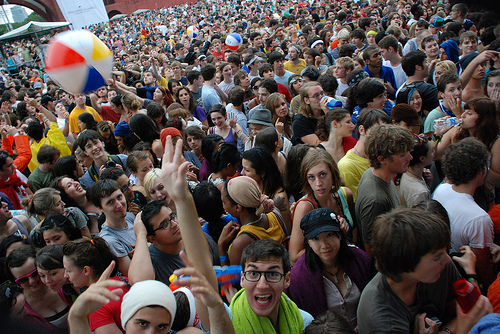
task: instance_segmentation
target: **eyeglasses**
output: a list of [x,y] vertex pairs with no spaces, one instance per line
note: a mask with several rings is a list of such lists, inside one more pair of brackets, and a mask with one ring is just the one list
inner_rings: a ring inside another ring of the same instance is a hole
[[387,91],[384,92],[377,96],[377,98],[387,97]]
[[30,277],[35,278],[39,276],[37,269],[35,268],[33,271],[26,275],[20,277],[16,279],[15,280],[16,283],[20,284],[24,284],[28,282],[29,278]]
[[310,98],[319,99],[324,96],[324,91],[317,93],[312,96],[307,96]]
[[170,228],[171,226],[172,221],[177,221],[177,216],[175,213],[171,213],[169,219],[167,219],[161,222],[158,228],[153,230],[153,233],[161,229],[166,230]]
[[258,271],[247,271],[243,273],[245,279],[250,282],[258,282],[261,278],[262,275],[264,275],[265,279],[268,283],[277,283],[281,281],[284,275],[284,274],[278,272]]

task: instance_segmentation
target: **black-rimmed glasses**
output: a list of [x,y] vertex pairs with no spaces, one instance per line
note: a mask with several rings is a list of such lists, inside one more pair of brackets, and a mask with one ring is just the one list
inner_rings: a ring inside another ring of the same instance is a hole
[[281,281],[284,275],[284,274],[278,272],[264,271],[245,271],[243,274],[245,279],[250,282],[258,282],[261,278],[262,275],[264,275],[265,279],[268,283],[277,283]]
[[169,219],[167,219],[161,222],[158,228],[154,229],[153,232],[154,233],[159,230],[161,230],[159,229],[168,230],[171,226],[172,221],[177,221],[177,216],[175,213],[171,213]]

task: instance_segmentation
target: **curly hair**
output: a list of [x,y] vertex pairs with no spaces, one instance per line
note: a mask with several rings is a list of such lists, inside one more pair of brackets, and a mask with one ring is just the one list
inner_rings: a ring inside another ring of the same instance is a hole
[[389,158],[398,153],[409,151],[413,148],[414,142],[410,133],[407,129],[399,126],[386,124],[382,124],[372,129],[372,130],[367,137],[365,144],[365,152],[367,155],[371,166],[377,169],[381,167],[381,162],[377,159],[381,156],[385,159]]
[[450,145],[447,149],[444,156],[443,169],[447,177],[452,184],[457,185],[465,184],[471,181],[476,177],[478,173],[482,172],[486,174],[490,156],[489,152],[485,145],[477,139],[472,137],[468,137]]

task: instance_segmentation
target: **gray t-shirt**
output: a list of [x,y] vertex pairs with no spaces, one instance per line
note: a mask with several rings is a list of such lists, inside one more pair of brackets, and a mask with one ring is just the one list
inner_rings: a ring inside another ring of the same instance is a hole
[[127,228],[119,229],[121,228],[113,228],[103,223],[99,236],[103,238],[114,253],[118,258],[124,257],[128,255],[133,249],[132,245],[135,245],[136,241],[136,237],[135,233],[133,229],[133,223],[135,219],[135,215],[127,211],[126,220],[127,224]]
[[365,244],[371,245],[371,239],[372,235],[371,226],[377,216],[388,212],[394,208],[400,207],[400,202],[397,190],[393,182],[388,183],[373,174],[373,168],[369,168],[362,176],[358,187],[355,208],[356,216],[359,224],[358,225],[361,230],[362,239]]
[[[359,334],[380,333],[414,333],[415,315],[426,312],[428,317],[436,317],[444,323],[450,320],[451,314],[446,314],[446,304],[455,298],[452,284],[459,278],[459,273],[452,262],[446,264],[445,268],[437,282],[430,284],[418,283],[415,304],[411,306],[407,306],[391,289],[385,277],[380,272],[370,281],[363,291],[358,305],[357,316]],[[429,311],[434,308],[434,312]]]

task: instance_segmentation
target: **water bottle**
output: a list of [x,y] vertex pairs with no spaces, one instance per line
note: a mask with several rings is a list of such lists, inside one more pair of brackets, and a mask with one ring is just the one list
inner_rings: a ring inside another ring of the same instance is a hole
[[470,282],[469,282],[464,279],[458,279],[453,285],[455,292],[456,296],[456,300],[464,313],[468,313],[474,305],[481,294],[477,288]]
[[342,102],[332,97],[328,96],[326,96],[328,102],[327,103],[327,107],[330,109],[332,109],[336,107],[342,108]]
[[434,121],[434,128],[437,129],[444,128],[452,126],[457,126],[461,124],[462,124],[462,118],[456,117],[449,117],[451,118],[443,119],[438,119]]

